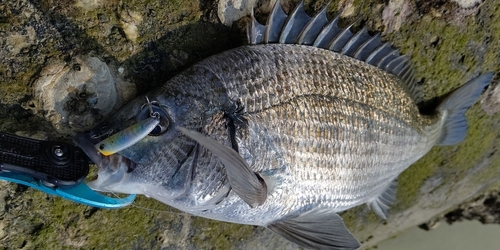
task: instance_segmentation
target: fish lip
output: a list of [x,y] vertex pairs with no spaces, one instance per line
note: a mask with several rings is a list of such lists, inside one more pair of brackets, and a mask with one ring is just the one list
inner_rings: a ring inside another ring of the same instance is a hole
[[82,149],[85,154],[89,157],[91,161],[95,163],[99,169],[105,170],[109,170],[113,171],[117,166],[113,166],[119,163],[126,166],[129,172],[134,169],[136,164],[129,159],[117,153],[109,156],[105,156],[98,151],[94,146],[100,141],[105,139],[105,137],[94,139],[91,135],[94,133],[90,132],[88,133],[80,133],[74,136],[73,140],[76,145]]
[[84,151],[84,152],[90,159],[92,161],[97,165],[100,167],[105,160],[105,156],[99,153],[95,147],[96,142],[94,142],[95,140],[91,138],[90,133],[80,133],[73,137],[73,142]]

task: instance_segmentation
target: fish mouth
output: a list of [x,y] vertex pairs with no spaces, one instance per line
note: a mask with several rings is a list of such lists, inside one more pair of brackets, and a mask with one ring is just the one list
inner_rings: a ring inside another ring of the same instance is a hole
[[127,170],[127,172],[131,172],[135,168],[136,164],[132,161],[126,157],[117,153],[112,155],[106,156],[102,154],[96,149],[95,145],[106,138],[100,138],[96,139],[92,137],[92,132],[87,133],[79,133],[73,138],[73,142],[82,149],[85,154],[89,157],[91,161],[95,163],[99,169],[99,174],[102,170],[106,170],[112,172],[116,172],[120,169],[125,167]]

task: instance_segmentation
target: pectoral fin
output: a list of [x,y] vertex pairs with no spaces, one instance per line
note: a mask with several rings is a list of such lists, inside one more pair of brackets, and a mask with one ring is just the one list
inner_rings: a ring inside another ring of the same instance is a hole
[[267,187],[263,180],[256,175],[250,168],[244,159],[233,149],[223,145],[215,140],[199,133],[182,127],[176,127],[177,129],[190,138],[194,140],[217,156],[224,166],[227,174],[229,183],[231,187],[236,193],[236,194],[252,207],[258,206],[263,204],[267,197]]
[[274,222],[268,226],[269,229],[289,240],[303,247],[315,249],[358,249],[361,245],[349,231],[344,224],[342,218],[337,214],[329,209],[321,208],[317,208],[294,217]]

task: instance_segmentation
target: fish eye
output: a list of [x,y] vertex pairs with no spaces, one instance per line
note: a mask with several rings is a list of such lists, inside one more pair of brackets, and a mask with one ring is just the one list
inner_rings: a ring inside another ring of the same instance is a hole
[[[156,104],[151,104],[150,106],[147,105],[144,105],[141,110],[138,117],[139,120],[143,120],[148,118],[151,117],[151,112],[150,112],[152,110],[152,111],[154,115],[158,115],[160,120],[159,124],[149,133],[149,135],[154,136],[162,135],[163,134],[169,129],[170,123],[169,117],[166,111],[162,108]],[[151,110],[149,109],[151,105]]]

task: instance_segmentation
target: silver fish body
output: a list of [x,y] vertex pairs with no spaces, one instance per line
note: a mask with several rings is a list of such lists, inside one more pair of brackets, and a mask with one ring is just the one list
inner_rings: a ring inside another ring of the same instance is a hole
[[[336,213],[367,202],[380,217],[385,218],[388,208],[395,199],[395,180],[399,174],[424,155],[436,144],[447,145],[462,141],[466,131],[464,112],[474,103],[492,77],[492,73],[485,74],[471,81],[451,95],[430,115],[420,114],[417,104],[420,100],[406,58],[396,56],[384,64],[383,59],[394,55],[392,48],[380,55],[380,40],[368,50],[373,37],[357,38],[351,32],[351,44],[357,44],[355,53],[348,41],[340,53],[315,46],[277,43],[243,46],[203,60],[170,80],[160,89],[151,92],[134,100],[91,132],[77,136],[75,140],[99,166],[99,178],[88,185],[97,190],[124,193],[144,194],[191,214],[228,222],[265,226],[304,247],[350,249],[358,248],[359,244],[345,227]],[[147,117],[151,112],[150,101],[161,118],[159,130],[114,155],[105,157],[89,147],[113,132],[117,132]],[[264,31],[254,24],[250,33],[250,42],[257,43],[274,23],[284,18],[277,14],[281,7],[276,7]],[[300,17],[301,4],[287,20],[286,24]],[[299,38],[304,38],[311,29],[303,25]],[[339,45],[339,38],[333,38],[330,48]],[[300,34],[281,22],[287,32]],[[308,22],[321,22],[319,18],[312,19]],[[325,20],[323,30],[328,28]]]
[[[430,150],[439,138],[442,125],[442,115],[425,116],[420,114],[415,103],[402,87],[401,80],[394,76],[377,68],[349,57],[312,47],[292,45],[264,45],[260,46],[246,46],[217,55],[202,62],[180,76],[171,80],[163,89],[165,93],[180,92],[184,97],[204,102],[207,115],[199,126],[188,128],[200,131],[230,146],[225,110],[240,101],[246,112],[240,116],[249,123],[246,127],[237,129],[236,138],[238,151],[253,170],[265,177],[276,179],[276,185],[284,191],[272,193],[272,201],[292,211],[308,206],[324,205],[340,211],[369,201],[379,196],[402,171]],[[197,195],[206,192],[203,188],[199,190],[191,189],[194,205],[198,199]],[[207,172],[196,175],[200,181],[211,174]],[[209,181],[214,182],[225,182],[223,175]],[[230,219],[240,223],[251,218]],[[221,93],[212,93],[212,89],[220,89]],[[216,218],[223,219],[225,212]]]

